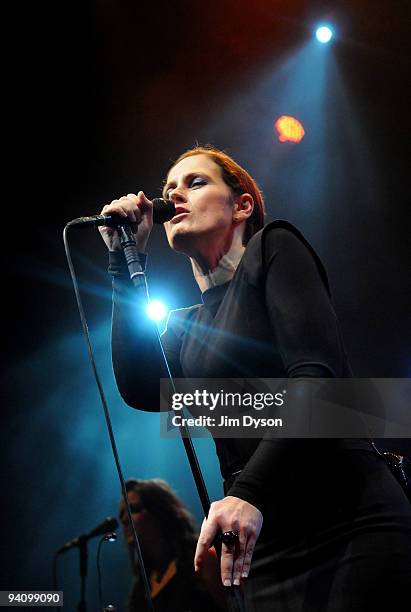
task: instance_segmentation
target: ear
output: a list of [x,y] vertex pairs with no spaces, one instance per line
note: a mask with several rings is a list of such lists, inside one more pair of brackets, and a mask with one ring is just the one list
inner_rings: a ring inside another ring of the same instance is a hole
[[235,199],[233,210],[233,222],[240,223],[247,220],[251,215],[253,211],[254,207],[254,201],[252,195],[248,193],[244,193]]

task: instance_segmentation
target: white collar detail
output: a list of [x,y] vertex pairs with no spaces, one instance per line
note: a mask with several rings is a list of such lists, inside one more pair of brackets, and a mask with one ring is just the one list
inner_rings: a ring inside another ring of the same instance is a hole
[[228,252],[220,258],[217,266],[214,270],[204,273],[198,264],[193,258],[191,260],[194,276],[202,293],[208,289],[226,283],[232,279],[237,268],[244,253],[245,249],[240,236],[240,241],[234,240]]

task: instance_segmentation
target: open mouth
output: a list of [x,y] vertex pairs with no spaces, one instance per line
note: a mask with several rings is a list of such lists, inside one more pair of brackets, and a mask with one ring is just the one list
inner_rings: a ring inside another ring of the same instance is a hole
[[170,221],[172,224],[177,222],[189,214],[189,211],[186,209],[180,206],[176,206],[176,213],[172,219]]

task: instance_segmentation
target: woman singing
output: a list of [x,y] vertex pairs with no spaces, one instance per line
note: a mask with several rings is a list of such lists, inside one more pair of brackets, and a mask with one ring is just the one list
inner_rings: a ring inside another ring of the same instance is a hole
[[[360,439],[215,439],[226,496],[212,505],[208,518],[203,523],[195,557],[195,566],[200,571],[207,551],[218,532],[239,532],[236,545],[222,545],[221,574],[224,586],[243,584],[249,611],[348,612],[382,609],[401,610],[403,601],[410,600],[411,554],[411,514],[408,499],[382,459],[373,452],[368,441]],[[165,226],[170,248],[189,257],[202,295],[202,304],[172,312],[161,340],[174,377],[204,378],[345,378],[351,374],[331,300],[326,273],[316,253],[296,228],[284,221],[275,221],[264,226],[264,203],[254,179],[226,154],[210,147],[188,150],[170,167],[163,194],[176,205],[176,214]],[[112,350],[115,375],[121,395],[130,406],[145,410],[158,410],[160,376],[167,376],[155,334],[135,311],[135,301],[128,300],[130,281],[115,229],[100,229],[110,252],[110,272],[113,276],[114,298]],[[141,191],[113,201],[101,212],[121,214],[134,224],[138,251],[145,254],[152,223],[152,204]]]

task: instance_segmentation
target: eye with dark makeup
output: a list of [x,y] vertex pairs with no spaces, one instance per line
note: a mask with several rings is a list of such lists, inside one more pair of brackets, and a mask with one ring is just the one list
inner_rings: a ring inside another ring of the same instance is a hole
[[198,176],[194,177],[192,177],[189,182],[189,187],[198,187],[207,184],[207,180],[202,177]]
[[[186,179],[186,184],[188,188],[194,188],[201,187],[207,184],[207,179],[202,176],[194,175]],[[163,197],[166,199],[170,199],[170,193],[177,187],[172,184],[163,192]]]

